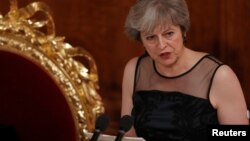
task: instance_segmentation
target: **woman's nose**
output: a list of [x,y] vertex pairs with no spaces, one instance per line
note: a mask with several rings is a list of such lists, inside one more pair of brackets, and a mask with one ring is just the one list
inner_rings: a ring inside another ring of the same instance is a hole
[[166,48],[167,44],[165,40],[161,37],[159,37],[158,42],[158,46],[161,50],[162,49]]

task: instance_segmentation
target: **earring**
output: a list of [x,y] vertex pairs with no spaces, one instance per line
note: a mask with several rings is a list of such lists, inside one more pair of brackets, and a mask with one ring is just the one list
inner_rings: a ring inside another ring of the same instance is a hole
[[187,42],[187,37],[185,33],[183,36],[183,43],[186,44]]

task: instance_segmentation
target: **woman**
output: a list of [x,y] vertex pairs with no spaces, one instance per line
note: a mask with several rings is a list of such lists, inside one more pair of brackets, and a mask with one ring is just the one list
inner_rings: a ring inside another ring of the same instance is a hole
[[131,59],[127,64],[124,71],[122,97],[122,115],[131,115],[134,119],[134,127],[127,134],[127,136],[137,136],[142,137],[148,141],[185,140],[206,140],[207,125],[218,124],[249,124],[247,116],[247,108],[243,92],[237,77],[230,67],[224,64],[208,53],[194,51],[185,46],[186,36],[190,24],[189,13],[185,0],[138,0],[136,4],[131,8],[126,21],[125,28],[128,35],[137,41],[141,42],[147,52],[144,55]]

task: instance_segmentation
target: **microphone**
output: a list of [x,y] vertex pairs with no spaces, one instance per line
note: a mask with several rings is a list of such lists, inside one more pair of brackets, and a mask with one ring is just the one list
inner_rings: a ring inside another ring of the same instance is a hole
[[125,133],[131,128],[133,124],[133,120],[131,116],[127,115],[125,115],[121,118],[120,123],[120,125],[118,133],[115,139],[115,141],[121,141]]
[[101,114],[97,119],[95,125],[95,129],[93,134],[90,140],[91,141],[97,141],[97,140],[100,135],[100,133],[106,129],[109,123],[109,117],[104,114]]

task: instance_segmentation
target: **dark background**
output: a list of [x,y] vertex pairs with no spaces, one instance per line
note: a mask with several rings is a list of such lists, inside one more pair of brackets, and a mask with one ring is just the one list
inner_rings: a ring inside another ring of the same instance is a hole
[[[120,117],[121,99],[121,87],[123,71],[126,62],[131,58],[142,53],[143,49],[139,44],[132,41],[125,36],[123,29],[125,19],[128,12],[129,8],[136,0],[49,0],[40,0],[47,4],[50,8],[55,22],[57,36],[65,36],[67,42],[74,46],[80,46],[85,48],[93,55],[98,67],[100,88],[99,92],[103,100],[106,112],[111,118],[111,124],[106,132],[110,134],[116,134]],[[250,40],[250,0],[187,0],[189,7],[191,18],[191,28],[188,34],[188,47],[195,50],[208,52],[214,55],[222,61],[232,67],[239,78],[244,92],[248,107],[250,109],[250,79],[250,64],[248,59],[250,54],[249,42]],[[0,12],[4,15],[9,9],[9,4],[8,0],[1,0],[0,5]],[[18,0],[18,6],[23,7],[35,0]]]

